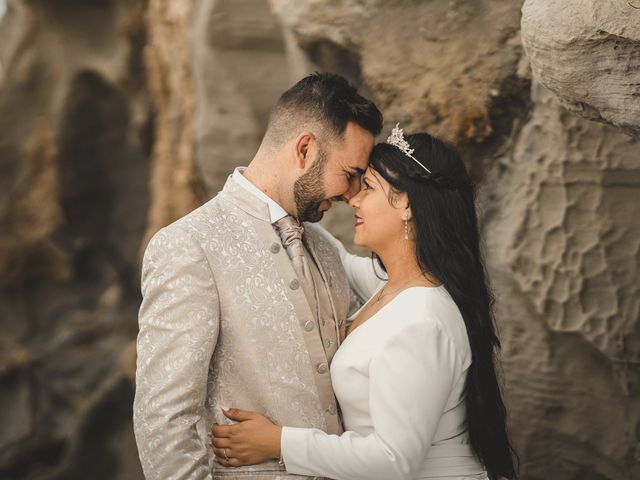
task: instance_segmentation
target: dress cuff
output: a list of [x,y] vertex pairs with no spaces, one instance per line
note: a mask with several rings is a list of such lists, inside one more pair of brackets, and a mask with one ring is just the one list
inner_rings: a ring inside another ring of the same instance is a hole
[[305,433],[309,429],[292,427],[282,427],[281,440],[281,459],[288,473],[301,474],[306,473],[303,466],[306,462],[306,437]]

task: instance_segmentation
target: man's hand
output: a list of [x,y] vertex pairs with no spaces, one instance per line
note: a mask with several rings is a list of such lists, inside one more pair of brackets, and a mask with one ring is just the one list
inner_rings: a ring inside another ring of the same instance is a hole
[[266,461],[280,458],[280,451],[281,427],[274,424],[264,416],[258,413],[234,408],[224,411],[225,417],[240,422],[233,425],[224,425],[214,424],[211,429],[212,437],[211,445],[216,456],[216,461],[222,465],[234,467],[261,463]]

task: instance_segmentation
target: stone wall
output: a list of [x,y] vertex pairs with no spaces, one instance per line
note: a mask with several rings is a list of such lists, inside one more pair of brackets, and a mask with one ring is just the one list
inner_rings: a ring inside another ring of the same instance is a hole
[[[594,2],[525,1],[499,0],[366,1],[212,0],[68,0],[58,1],[12,0],[0,24],[0,276],[0,478],[51,479],[99,478],[110,479],[142,478],[131,426],[140,255],[150,234],[216,193],[233,167],[248,162],[258,146],[271,104],[283,90],[310,70],[330,70],[347,76],[383,109],[386,133],[397,121],[408,131],[426,129],[456,144],[481,187],[480,201],[488,264],[496,294],[505,387],[513,439],[522,461],[522,479],[624,479],[640,477],[640,343],[638,279],[640,224],[633,216],[640,180],[638,132],[637,11],[633,2]],[[350,208],[335,206],[325,223],[350,244]]]

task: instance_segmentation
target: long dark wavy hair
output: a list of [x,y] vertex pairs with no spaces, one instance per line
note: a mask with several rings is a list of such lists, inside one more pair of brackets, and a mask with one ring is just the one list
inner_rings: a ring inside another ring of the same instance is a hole
[[442,282],[458,307],[465,322],[472,354],[472,361],[465,383],[466,424],[471,446],[493,480],[502,476],[512,479],[517,475],[514,460],[517,456],[510,443],[506,427],[506,411],[496,373],[495,357],[501,346],[495,328],[493,310],[494,298],[490,290],[481,252],[481,244],[475,205],[475,189],[462,160],[452,147],[426,133],[405,136],[414,151],[412,155],[433,173],[429,173],[395,146],[385,143],[376,144],[370,156],[370,166],[391,184],[394,193],[406,192],[413,216],[412,223],[415,240],[417,261],[422,271]]

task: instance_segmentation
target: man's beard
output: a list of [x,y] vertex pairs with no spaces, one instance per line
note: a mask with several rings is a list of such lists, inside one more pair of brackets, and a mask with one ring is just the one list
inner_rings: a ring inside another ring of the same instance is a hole
[[317,157],[307,172],[297,179],[294,184],[294,198],[298,215],[299,222],[317,222],[321,220],[324,213],[319,210],[320,205],[325,199],[325,194],[323,186],[324,172],[327,159],[327,155],[323,150],[319,150]]

